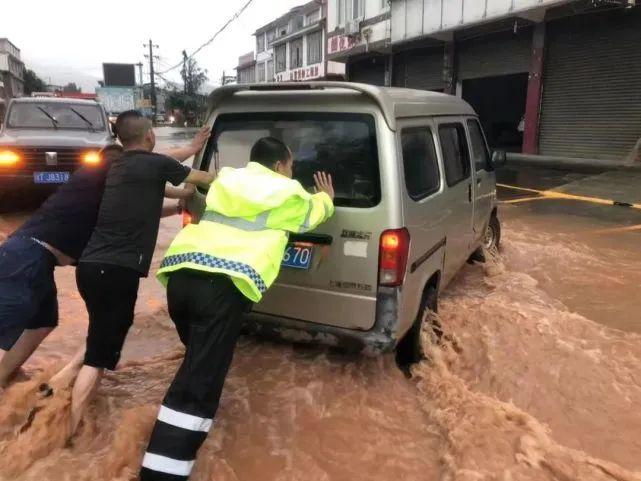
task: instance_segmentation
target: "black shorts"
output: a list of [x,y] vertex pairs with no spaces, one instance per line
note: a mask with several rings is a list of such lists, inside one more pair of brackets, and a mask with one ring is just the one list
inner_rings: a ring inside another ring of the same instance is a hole
[[115,265],[94,263],[85,263],[81,262],[76,269],[76,278],[79,291],[86,304],[89,315],[89,325],[85,357],[85,365],[105,369],[114,370],[119,360],[126,336],[133,322],[139,284],[140,274],[132,269]]
[[29,238],[11,237],[0,246],[0,350],[10,350],[25,329],[54,328],[58,325],[58,315],[57,292],[54,277],[54,270],[56,263],[54,255],[41,245]]

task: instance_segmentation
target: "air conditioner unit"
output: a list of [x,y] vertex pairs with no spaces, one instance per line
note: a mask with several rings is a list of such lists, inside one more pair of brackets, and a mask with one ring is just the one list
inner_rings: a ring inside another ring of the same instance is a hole
[[345,35],[350,36],[356,36],[360,34],[361,20],[362,19],[354,19],[348,21],[345,26]]

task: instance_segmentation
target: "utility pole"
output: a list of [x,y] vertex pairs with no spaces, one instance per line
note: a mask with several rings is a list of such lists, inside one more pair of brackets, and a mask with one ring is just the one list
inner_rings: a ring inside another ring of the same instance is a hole
[[135,65],[137,65],[139,70],[140,86],[142,87],[144,83],[143,74],[143,63],[141,62]]
[[151,100],[153,116],[153,122],[155,123],[157,112],[156,96],[155,83],[154,62],[154,58],[159,60],[159,56],[154,56],[153,51],[154,48],[159,48],[159,46],[154,44],[150,38],[148,45],[147,43],[142,45],[149,48],[149,54],[144,56],[149,59],[150,76]]

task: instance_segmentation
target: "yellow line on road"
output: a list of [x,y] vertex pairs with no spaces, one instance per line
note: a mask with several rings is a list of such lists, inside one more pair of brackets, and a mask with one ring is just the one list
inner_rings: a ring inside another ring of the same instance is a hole
[[539,196],[535,197],[526,197],[508,200],[502,201],[500,201],[500,204],[511,204],[522,203],[531,201],[546,200],[547,198],[542,196]]
[[503,184],[497,184],[498,187],[506,188],[508,189],[538,194],[548,199],[569,200],[573,200],[605,205],[622,205],[636,209],[641,209],[641,204],[634,204],[622,203],[609,199],[569,194],[555,191],[545,190],[539,190]]

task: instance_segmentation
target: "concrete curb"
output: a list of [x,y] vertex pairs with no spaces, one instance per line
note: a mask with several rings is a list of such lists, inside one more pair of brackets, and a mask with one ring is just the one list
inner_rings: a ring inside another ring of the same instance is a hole
[[584,159],[561,157],[508,153],[506,166],[521,166],[545,168],[547,169],[591,173],[615,170],[635,172],[641,172],[641,163],[633,163],[621,161],[594,159]]

